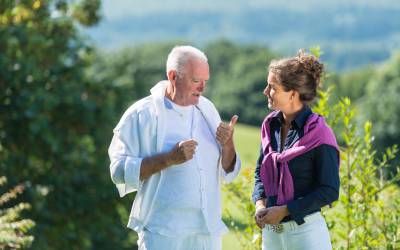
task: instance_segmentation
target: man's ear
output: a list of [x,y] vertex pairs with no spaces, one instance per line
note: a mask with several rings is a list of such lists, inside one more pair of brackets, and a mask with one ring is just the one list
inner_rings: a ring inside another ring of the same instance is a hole
[[176,81],[177,76],[176,71],[172,70],[170,70],[167,74],[168,80],[171,81]]

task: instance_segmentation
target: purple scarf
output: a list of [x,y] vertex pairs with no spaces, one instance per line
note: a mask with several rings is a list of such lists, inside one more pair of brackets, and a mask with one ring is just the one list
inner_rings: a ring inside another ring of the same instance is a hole
[[[309,116],[304,127],[304,136],[297,141],[292,147],[285,150],[281,153],[274,151],[273,150],[270,143],[270,121],[280,112],[274,111],[267,116],[262,125],[261,132],[261,137],[264,156],[260,171],[261,180],[264,186],[266,196],[277,196],[277,205],[281,205],[286,204],[294,198],[294,190],[292,177],[289,169],[288,162],[294,158],[307,152],[323,144],[326,144],[335,147],[339,154],[339,148],[332,130],[326,123],[323,117],[313,113]],[[280,175],[278,178],[278,163],[280,163]]]

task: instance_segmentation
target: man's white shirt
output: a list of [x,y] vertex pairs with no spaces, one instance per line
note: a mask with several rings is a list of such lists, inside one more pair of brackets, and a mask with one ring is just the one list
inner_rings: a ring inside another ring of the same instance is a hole
[[217,144],[209,129],[207,124],[199,110],[192,105],[183,107],[175,104],[165,98],[167,120],[166,121],[166,135],[162,152],[169,152],[174,148],[177,142],[193,139],[198,143],[193,159],[181,164],[164,169],[165,177],[160,184],[160,190],[155,198],[157,201],[154,205],[153,213],[147,225],[145,226],[147,230],[171,237],[201,233],[202,234],[220,234],[226,231],[225,227],[221,222],[221,213],[216,209],[220,207],[218,176],[218,169],[219,149]]
[[[233,172],[225,173],[220,164],[220,149],[215,137],[215,131],[221,120],[215,108],[210,101],[202,97],[198,106],[180,107],[167,101],[164,97],[166,82],[160,82],[152,90],[152,95],[134,104],[124,115],[114,131],[114,135],[109,151],[111,162],[110,168],[112,179],[117,186],[121,196],[133,191],[137,191],[128,226],[138,232],[145,229],[168,236],[178,236],[184,234],[201,234],[220,235],[228,230],[221,219],[220,182],[220,175],[228,182],[237,176],[240,168],[240,158],[236,154],[236,162]],[[170,151],[179,141],[193,139],[199,143],[193,159],[182,164],[169,167],[154,175],[145,181],[139,180],[141,162],[144,157],[151,156],[155,154]]]

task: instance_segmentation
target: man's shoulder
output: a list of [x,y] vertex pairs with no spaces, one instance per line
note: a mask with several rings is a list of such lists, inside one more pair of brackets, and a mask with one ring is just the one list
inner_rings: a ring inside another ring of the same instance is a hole
[[146,114],[151,114],[154,112],[155,108],[153,98],[151,95],[143,98],[133,103],[124,113],[121,119],[122,120],[132,119],[133,117],[137,117]]
[[209,120],[213,124],[217,126],[220,123],[221,119],[218,111],[212,101],[211,101],[205,97],[202,96],[200,99],[198,106],[201,111]]
[[200,99],[199,105],[204,107],[206,108],[210,108],[215,109],[215,106],[212,101],[205,97],[206,96],[201,96]]
[[127,112],[134,112],[139,113],[145,110],[151,109],[154,108],[154,104],[153,97],[150,95],[149,95],[133,103],[126,111]]

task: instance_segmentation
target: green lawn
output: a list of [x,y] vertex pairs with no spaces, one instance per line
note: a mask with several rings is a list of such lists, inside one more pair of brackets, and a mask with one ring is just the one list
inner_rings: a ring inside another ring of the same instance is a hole
[[[235,132],[234,136],[235,144],[237,151],[238,151],[242,161],[242,169],[247,168],[254,169],[257,158],[258,157],[260,141],[260,129],[257,127],[239,124],[235,125]],[[230,232],[223,237],[223,250],[240,250],[241,248],[237,239],[233,232]],[[225,194],[223,192],[223,207],[228,208],[238,222],[242,221],[243,216],[253,216],[244,214],[236,208],[234,204],[227,203],[225,198]],[[253,183],[249,183],[249,185],[253,185]],[[238,177],[240,178],[240,173]],[[251,193],[249,193],[250,198]]]
[[247,125],[237,124],[235,127],[234,136],[234,140],[237,151],[238,150],[240,157],[242,161],[242,167],[254,167],[256,161],[259,153],[260,139],[260,128],[252,126]]

